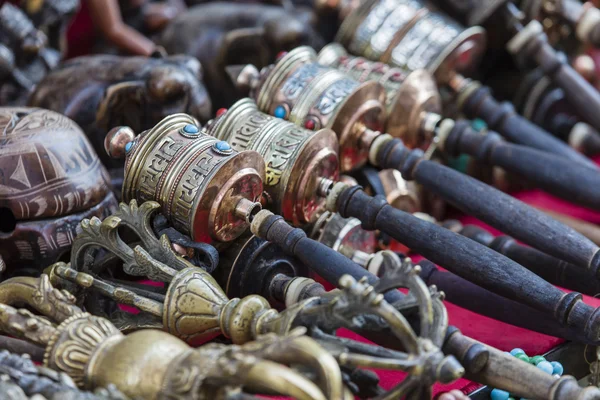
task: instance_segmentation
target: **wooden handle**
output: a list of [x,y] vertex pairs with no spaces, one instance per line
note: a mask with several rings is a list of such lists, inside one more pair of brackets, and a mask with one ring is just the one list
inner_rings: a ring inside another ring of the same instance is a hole
[[427,260],[419,261],[421,268],[420,276],[428,286],[434,285],[441,291],[445,292],[445,299],[451,303],[474,312],[509,324],[556,337],[583,342],[593,345],[599,342],[590,342],[578,331],[561,325],[552,317],[526,306],[493,293],[470,282],[452,273],[440,271],[434,264]]
[[463,104],[462,110],[468,118],[479,118],[485,121],[489,127],[499,133],[509,141],[559,155],[591,166],[595,166],[589,159],[538,126],[516,113],[512,104],[506,102],[500,103],[492,96],[489,87],[481,86],[469,93]]
[[[377,277],[343,255],[321,243],[308,238],[303,230],[291,226],[284,221],[283,216],[271,215],[263,220],[253,222],[252,231],[256,236],[276,244],[285,252],[296,257],[308,267],[332,285],[337,286],[339,280],[344,274],[348,274],[358,280],[366,277],[369,283],[373,285],[378,281]],[[385,299],[392,304],[402,299],[403,295],[399,291],[393,290],[385,293]]]
[[458,233],[489,247],[515,261],[528,269],[552,284],[593,296],[597,295],[600,291],[600,281],[587,271],[576,266],[541,252],[533,248],[521,245],[511,237],[507,236],[501,236],[495,237],[491,234],[483,229],[474,225],[465,225]]
[[562,324],[568,324],[578,328],[591,340],[596,340],[600,327],[600,312],[581,301],[582,296],[576,292],[566,294],[515,262],[492,250],[470,239],[391,207],[382,196],[370,197],[357,187],[350,187],[339,193],[336,203],[339,213],[344,217],[354,217],[361,220],[363,228],[370,230],[381,230],[421,255],[466,279],[500,295],[520,302],[552,315]]
[[531,364],[516,359],[509,354],[486,345],[463,335],[457,330],[450,330],[443,348],[445,354],[454,354],[461,363],[463,358],[468,355],[468,350],[477,345],[487,348],[489,353],[489,359],[481,369],[477,371],[467,370],[465,377],[474,381],[507,391],[516,397],[556,400],[568,399],[573,400],[589,400],[598,398],[600,391],[594,387],[581,388],[572,376],[565,375],[557,379],[551,375],[542,371]]
[[546,253],[588,269],[597,277],[600,269],[600,248],[582,235],[545,214],[502,192],[468,176],[437,163],[423,159],[421,150],[408,150],[400,139],[394,139],[385,144],[377,155],[377,164],[383,168],[395,168],[401,171],[405,179],[414,180],[465,213],[481,220],[501,231]]
[[582,117],[596,129],[600,129],[600,93],[565,61],[565,58],[548,43],[545,35],[537,35],[531,39],[530,44],[525,48],[529,53],[528,55],[534,59],[552,81],[564,91],[566,97]]
[[454,156],[465,153],[475,157],[482,162],[501,167],[507,171],[520,175],[547,192],[572,202],[595,209],[600,209],[600,171],[596,168],[590,168],[580,163],[576,163],[563,157],[528,147],[505,142],[498,134],[491,132],[486,135],[479,134],[472,129],[468,121],[462,120],[457,121],[445,140],[444,149]]
[[565,215],[558,212],[547,209],[537,206],[536,208],[549,215],[553,218],[570,227],[586,237],[599,246],[600,246],[600,226],[586,221]]

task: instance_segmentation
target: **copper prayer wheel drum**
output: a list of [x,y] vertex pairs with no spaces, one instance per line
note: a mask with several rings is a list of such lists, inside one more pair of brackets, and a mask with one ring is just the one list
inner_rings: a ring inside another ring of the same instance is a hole
[[70,251],[73,238],[77,235],[78,225],[82,218],[105,217],[117,207],[116,200],[110,190],[108,173],[102,165],[87,138],[77,124],[68,118],[55,112],[38,108],[0,108],[0,222],[0,255],[6,263],[11,275],[13,267],[19,269],[19,274],[37,274],[49,264],[57,261]]
[[421,134],[423,112],[440,114],[442,109],[441,100],[437,86],[431,75],[425,69],[420,69],[410,72],[406,72],[399,68],[391,67],[384,63],[371,61],[364,58],[351,56],[340,44],[333,43],[323,47],[318,56],[318,62],[345,72],[360,82],[373,81],[379,82],[386,89],[386,103],[387,113],[386,132],[395,137],[401,138],[407,146],[424,148],[428,146],[430,138],[426,138]]
[[425,69],[435,76],[438,81],[444,81],[452,71],[465,72],[475,67],[485,48],[485,30],[478,26],[466,28],[440,13],[432,10],[417,0],[368,0],[360,2],[351,1],[341,6],[340,15],[345,16],[335,40],[345,46],[352,54],[363,56],[369,59],[386,63],[410,71]]
[[374,81],[361,83],[336,69],[318,64],[316,52],[308,47],[298,47],[284,56],[271,68],[263,72],[258,86],[253,92],[260,110],[282,118],[311,130],[329,128],[337,133],[340,146],[340,166],[342,171],[351,170],[365,163],[368,157],[368,149],[370,144],[364,134],[364,126],[375,131],[382,130],[385,120],[385,89]]
[[[262,157],[255,151],[234,152],[228,144],[201,133],[197,120],[186,114],[174,114],[164,119],[151,129],[142,133],[123,147],[127,153],[122,199],[127,202],[134,198],[140,202],[154,200],[161,204],[163,213],[171,222],[175,228],[189,235],[196,241],[215,241],[227,242],[236,238],[248,228],[248,223],[242,214],[250,212],[262,193],[265,167]],[[119,136],[113,134],[113,139]]]
[[338,158],[338,143],[335,133],[329,129],[310,130],[299,127],[292,123],[260,112],[253,100],[247,98],[239,101],[209,125],[207,129],[207,134],[230,143],[233,149],[238,151],[253,150],[261,154],[266,165],[266,178],[264,182],[270,208],[295,225],[302,225],[313,222],[324,208],[325,198],[317,195],[322,179],[337,180],[339,167]]

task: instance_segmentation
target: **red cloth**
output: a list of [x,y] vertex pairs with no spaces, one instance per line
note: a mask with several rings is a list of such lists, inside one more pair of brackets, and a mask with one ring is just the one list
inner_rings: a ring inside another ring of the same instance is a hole
[[[560,344],[563,340],[523,329],[479,315],[446,302],[450,323],[460,329],[466,335],[504,351],[508,351],[517,347],[521,348],[530,356],[545,353]],[[539,191],[529,191],[514,195],[525,202],[556,211],[595,223],[600,223],[600,213],[578,207]],[[92,24],[84,1],[80,11],[71,25],[68,35],[69,46],[68,55],[72,57],[85,54],[92,45],[95,36]],[[433,393],[438,394],[454,389],[459,389],[467,394],[478,388],[479,384],[471,382],[464,378],[450,385],[436,385]],[[377,371],[380,377],[382,387],[389,389],[402,380],[404,376],[401,372]],[[500,234],[494,230],[471,217],[461,217],[461,223],[473,223],[486,228],[492,233]],[[600,300],[585,296],[584,302],[596,307],[600,306]],[[341,335],[362,340],[363,339],[351,332],[345,331]]]

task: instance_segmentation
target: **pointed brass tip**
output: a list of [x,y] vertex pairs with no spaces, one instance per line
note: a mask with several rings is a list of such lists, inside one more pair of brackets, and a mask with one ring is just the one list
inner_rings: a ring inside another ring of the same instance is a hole
[[270,361],[263,360],[258,362],[252,366],[247,375],[245,385],[258,391],[266,389],[273,390],[282,395],[289,396],[299,400],[327,400],[322,391],[311,381],[287,367]]

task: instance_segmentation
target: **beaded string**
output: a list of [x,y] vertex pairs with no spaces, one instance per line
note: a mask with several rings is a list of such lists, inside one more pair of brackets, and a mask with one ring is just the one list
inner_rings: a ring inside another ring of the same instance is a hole
[[[564,371],[562,364],[556,361],[549,362],[543,356],[539,355],[531,357],[527,356],[524,350],[516,348],[507,353],[516,358],[534,365],[543,371],[556,377],[557,378],[563,375]],[[512,396],[509,392],[499,389],[492,389],[490,396],[491,400],[515,400],[519,398]],[[527,400],[524,398],[520,398],[522,400]]]

